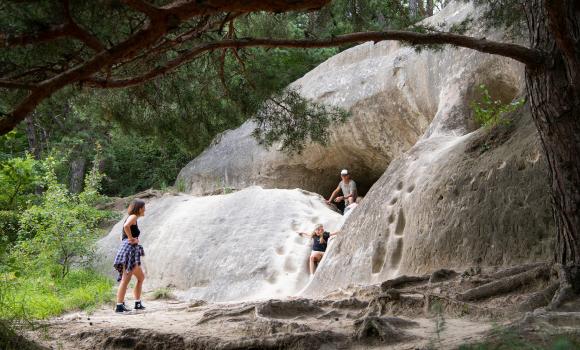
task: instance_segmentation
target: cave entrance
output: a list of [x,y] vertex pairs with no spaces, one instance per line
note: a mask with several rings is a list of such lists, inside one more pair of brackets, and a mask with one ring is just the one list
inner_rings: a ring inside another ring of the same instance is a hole
[[[359,197],[364,197],[368,192],[374,183],[379,179],[383,172],[374,171],[365,167],[346,167],[339,167],[330,169],[326,169],[322,171],[317,175],[318,181],[315,180],[316,187],[312,189],[314,192],[318,193],[327,199],[336,188],[341,180],[340,173],[341,169],[348,169],[351,179],[355,181]],[[341,210],[344,209],[342,204]]]

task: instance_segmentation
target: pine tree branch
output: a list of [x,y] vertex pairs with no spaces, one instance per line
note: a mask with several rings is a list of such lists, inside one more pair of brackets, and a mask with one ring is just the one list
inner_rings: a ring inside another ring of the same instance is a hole
[[544,62],[544,58],[541,52],[520,45],[496,42],[450,33],[419,33],[404,31],[388,31],[384,32],[370,32],[349,34],[326,39],[310,39],[296,40],[252,38],[218,41],[199,45],[184,53],[162,66],[159,66],[140,76],[125,79],[107,80],[96,78],[90,78],[84,81],[90,86],[104,88],[119,88],[137,85],[168,73],[180,66],[198,57],[205,52],[228,48],[233,48],[237,49],[255,47],[273,48],[277,47],[294,48],[315,48],[334,47],[346,44],[365,42],[371,41],[394,40],[406,41],[414,45],[447,44],[474,49],[481,52],[499,55],[511,58],[528,65],[538,65]]
[[[220,13],[234,12],[245,13],[257,11],[279,12],[320,8],[330,0],[295,0],[291,2],[280,0],[247,0],[242,2],[225,0],[207,0],[201,1],[179,0],[153,11],[146,2],[137,0],[125,0],[126,4],[153,14],[138,31],[122,42],[108,49],[95,53],[93,57],[57,75],[31,86],[30,93],[14,109],[11,113],[0,118],[0,135],[9,132],[44,100],[65,86],[76,83],[84,83],[99,87],[120,87],[136,85],[167,73],[208,51],[231,48],[236,49],[255,47],[317,48],[332,47],[370,41],[395,40],[407,42],[413,45],[447,44],[512,58],[529,66],[540,65],[545,61],[543,53],[523,46],[496,42],[449,33],[419,33],[404,31],[396,31],[355,33],[324,39],[287,40],[283,39],[233,39],[200,44],[184,52],[175,59],[138,77],[113,80],[99,78],[94,75],[147,52],[159,44],[166,34],[181,22],[197,17]],[[0,34],[0,48],[52,40],[58,37],[70,35],[71,23],[65,25],[57,26],[46,32],[15,38]],[[7,81],[4,86],[16,87],[19,83]],[[90,42],[89,38],[78,33],[74,35],[84,38],[83,42]],[[92,46],[97,47],[94,42]]]
[[65,23],[53,26],[49,29],[41,32],[23,34],[14,36],[4,33],[0,33],[0,48],[10,48],[20,46],[32,45],[40,43],[53,41],[60,38],[69,37],[75,38],[82,42],[90,48],[97,52],[99,52],[105,49],[105,47],[99,39],[84,29],[77,23],[76,23],[71,14],[69,0],[63,0],[63,10],[65,21]]
[[105,49],[105,47],[101,41],[96,37],[92,34],[84,29],[76,22],[72,16],[70,9],[70,5],[69,0],[63,0],[63,6],[64,14],[66,21],[67,30],[70,32],[70,36],[74,37],[84,43],[90,48],[97,52],[99,52]]
[[6,80],[0,79],[0,88],[15,89],[27,89],[29,90],[34,88],[36,86],[33,84],[31,84],[23,82],[8,80]]
[[124,3],[128,6],[135,10],[143,13],[147,16],[151,18],[159,17],[161,15],[162,11],[161,9],[154,6],[150,4],[145,1],[137,0],[123,0]]

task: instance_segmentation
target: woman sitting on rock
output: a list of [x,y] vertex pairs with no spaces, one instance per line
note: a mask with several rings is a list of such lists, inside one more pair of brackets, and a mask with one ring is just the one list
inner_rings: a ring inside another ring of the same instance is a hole
[[117,302],[115,311],[119,313],[127,312],[132,310],[126,308],[124,301],[128,285],[132,277],[135,276],[137,280],[134,290],[135,304],[134,310],[141,310],[145,309],[141,302],[141,294],[143,282],[145,277],[141,265],[141,257],[145,255],[143,248],[139,243],[139,239],[140,231],[137,224],[137,219],[145,215],[145,201],[136,198],[130,205],[128,209],[128,216],[124,223],[122,233],[122,241],[114,262],[114,266],[118,273],[117,281],[120,282],[117,294]]
[[330,237],[336,236],[339,232],[330,233],[325,231],[322,224],[317,224],[313,232],[310,234],[302,232],[297,232],[301,236],[306,236],[313,239],[312,251],[310,257],[309,261],[310,273],[310,278],[312,278],[316,269],[316,265],[322,258],[327,247],[328,241]]

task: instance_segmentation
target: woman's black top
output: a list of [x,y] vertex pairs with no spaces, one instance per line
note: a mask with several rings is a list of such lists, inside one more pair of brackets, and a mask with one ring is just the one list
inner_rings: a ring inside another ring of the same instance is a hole
[[325,252],[330,234],[329,232],[324,232],[322,236],[324,239],[325,243],[323,244],[320,243],[320,238],[322,237],[315,235],[313,237],[313,243],[312,250],[315,251]]
[[[139,237],[140,233],[137,223],[134,223],[136,224],[130,226],[131,233],[133,238],[135,238]],[[122,239],[127,239],[128,237],[125,232],[124,230],[124,226],[123,224],[122,231]],[[125,221],[126,223],[126,220]]]

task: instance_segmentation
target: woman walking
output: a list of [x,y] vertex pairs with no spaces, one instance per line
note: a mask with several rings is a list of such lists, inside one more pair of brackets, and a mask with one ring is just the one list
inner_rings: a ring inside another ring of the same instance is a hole
[[139,243],[139,239],[140,231],[137,224],[137,219],[145,215],[145,201],[138,199],[133,200],[128,209],[128,216],[124,223],[122,231],[122,241],[114,262],[114,266],[118,273],[117,281],[120,282],[117,294],[117,302],[115,312],[121,313],[131,311],[126,307],[124,302],[129,282],[133,276],[138,280],[133,291],[135,300],[134,310],[141,310],[145,309],[141,301],[141,295],[143,282],[145,277],[141,265],[141,257],[145,255],[143,248]]
[[322,258],[326,250],[329,238],[337,235],[339,233],[337,232],[330,233],[325,231],[322,224],[317,224],[314,230],[311,234],[300,232],[297,233],[301,236],[306,236],[313,239],[312,250],[309,261],[310,273],[310,278],[313,277],[316,269],[316,265]]

